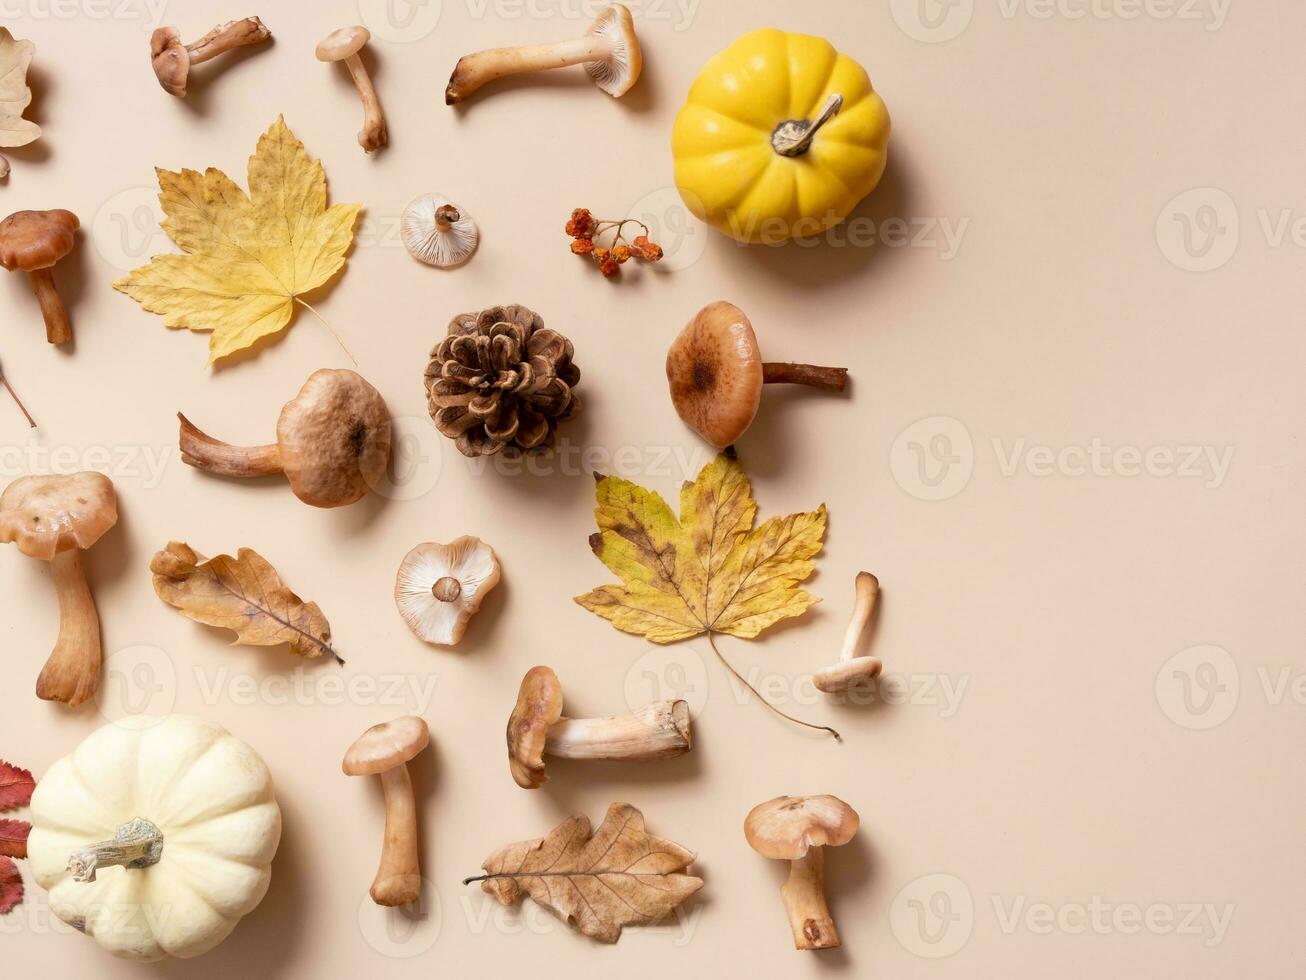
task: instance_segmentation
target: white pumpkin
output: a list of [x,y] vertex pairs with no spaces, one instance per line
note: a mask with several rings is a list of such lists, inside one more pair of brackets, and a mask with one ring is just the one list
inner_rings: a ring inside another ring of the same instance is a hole
[[265,896],[281,831],[281,817],[268,768],[254,750],[215,724],[188,716],[137,717],[102,727],[46,772],[32,797],[28,855],[35,880],[48,891],[52,912],[117,956],[141,961],[199,956],[217,946]]

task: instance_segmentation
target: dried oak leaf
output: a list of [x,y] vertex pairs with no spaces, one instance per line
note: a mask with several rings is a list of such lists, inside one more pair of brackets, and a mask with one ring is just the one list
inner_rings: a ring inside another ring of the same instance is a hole
[[5,915],[22,902],[24,895],[24,888],[22,878],[18,868],[10,858],[0,856],[0,915]]
[[31,827],[29,822],[10,819],[0,819],[0,856],[6,856],[12,858],[27,858],[27,842]]
[[495,852],[481,865],[487,873],[464,881],[482,881],[482,889],[504,905],[513,905],[528,896],[592,938],[608,943],[616,943],[624,926],[658,921],[672,914],[677,906],[704,885],[700,878],[682,873],[694,859],[694,854],[674,843],[646,834],[642,812],[627,803],[612,803],[601,826],[592,834],[588,817],[569,817],[544,838],[512,844]]
[[35,782],[29,770],[19,768],[0,759],[0,812],[28,805],[35,787]]
[[[0,147],[16,147],[28,144],[40,137],[42,129],[34,123],[21,117],[33,98],[26,80],[26,75],[35,54],[35,48],[31,41],[16,41],[7,28],[0,26]],[[9,173],[8,161],[0,155],[0,179]]]
[[237,635],[236,644],[263,646],[289,645],[292,652],[311,659],[326,654],[343,663],[330,644],[330,625],[316,603],[305,603],[283,583],[273,566],[252,549],[241,548],[235,558],[223,554],[206,561],[186,544],[174,541],[152,558],[150,566],[156,595],[191,619],[204,624],[233,630]]
[[165,326],[210,332],[210,364],[283,330],[290,322],[295,302],[309,306],[299,297],[326,284],[344,265],[361,204],[327,205],[326,180],[321,162],[310,160],[304,147],[280,118],[260,139],[248,165],[248,195],[220,170],[172,172],[156,168],[161,191],[159,201],[166,216],[161,226],[185,254],[162,254],[112,284],[148,311],[163,315]]

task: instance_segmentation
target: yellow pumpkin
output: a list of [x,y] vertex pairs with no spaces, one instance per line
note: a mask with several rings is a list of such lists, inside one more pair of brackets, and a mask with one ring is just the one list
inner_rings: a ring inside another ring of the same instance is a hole
[[672,141],[676,183],[691,212],[738,241],[767,244],[817,235],[840,222],[876,187],[884,171],[890,127],[889,114],[863,67],[819,37],[762,28],[745,35],[711,59],[695,81],[675,123]]

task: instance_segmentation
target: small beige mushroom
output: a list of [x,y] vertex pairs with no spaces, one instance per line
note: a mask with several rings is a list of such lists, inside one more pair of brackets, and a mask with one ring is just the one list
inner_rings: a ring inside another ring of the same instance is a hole
[[494,550],[478,538],[463,535],[448,544],[426,543],[416,546],[405,557],[398,571],[395,589],[395,600],[401,616],[415,635],[427,643],[452,646],[460,641],[469,623],[490,591],[501,582],[501,568]]
[[625,95],[637,82],[642,70],[642,53],[630,10],[621,4],[611,4],[603,9],[581,38],[554,44],[492,49],[462,57],[455,67],[446,90],[446,104],[452,105],[461,102],[488,82],[508,75],[582,64],[597,87],[614,97]]
[[364,110],[363,128],[358,135],[358,142],[366,152],[370,153],[388,144],[388,130],[376,91],[369,74],[360,56],[360,52],[372,38],[369,30],[359,24],[334,31],[317,44],[315,53],[318,60],[327,63],[344,62],[358,91]]
[[690,751],[692,744],[688,704],[682,700],[658,701],[622,715],[592,719],[575,719],[562,717],[562,688],[554,671],[546,666],[535,666],[522,678],[517,701],[507,724],[507,742],[510,771],[516,784],[525,789],[539,789],[546,781],[544,755],[574,759],[648,762],[675,757]]
[[444,268],[456,267],[467,261],[475,251],[479,242],[479,230],[475,222],[461,209],[440,194],[430,192],[412,201],[404,211],[401,221],[401,235],[406,248],[415,259],[426,264]]
[[152,66],[162,88],[170,94],[180,98],[186,98],[190,66],[206,62],[230,50],[264,42],[272,35],[257,16],[220,24],[193,44],[183,45],[178,30],[173,27],[160,27],[153,32],[150,41]]
[[407,763],[423,751],[430,742],[429,728],[421,717],[406,716],[368,728],[351,746],[342,763],[343,772],[349,776],[381,775],[386,809],[386,819],[381,860],[369,893],[376,904],[389,907],[408,905],[420,898],[422,882],[420,867],[416,802]]
[[813,677],[814,686],[825,693],[840,693],[880,675],[882,668],[881,659],[870,656],[857,656],[858,647],[875,608],[879,589],[877,577],[863,570],[855,578],[855,605],[847,628],[838,662],[815,673]]
[[859,830],[859,816],[851,806],[832,795],[802,797],[782,796],[754,807],[746,817],[744,828],[746,840],[753,849],[767,858],[791,861],[790,873],[782,892],[795,947],[798,951],[838,948],[840,940],[828,907],[824,891],[824,847],[846,845]]

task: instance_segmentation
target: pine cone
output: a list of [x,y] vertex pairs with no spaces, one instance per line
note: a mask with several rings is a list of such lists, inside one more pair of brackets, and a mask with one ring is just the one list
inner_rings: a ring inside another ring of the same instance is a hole
[[581,378],[570,340],[545,326],[537,313],[517,304],[457,316],[451,321],[446,338],[434,349],[425,375],[430,413],[441,433],[455,440],[458,450],[468,457],[486,456],[505,451],[510,454],[541,453],[555,446],[557,424],[578,414],[582,405],[573,390]]

